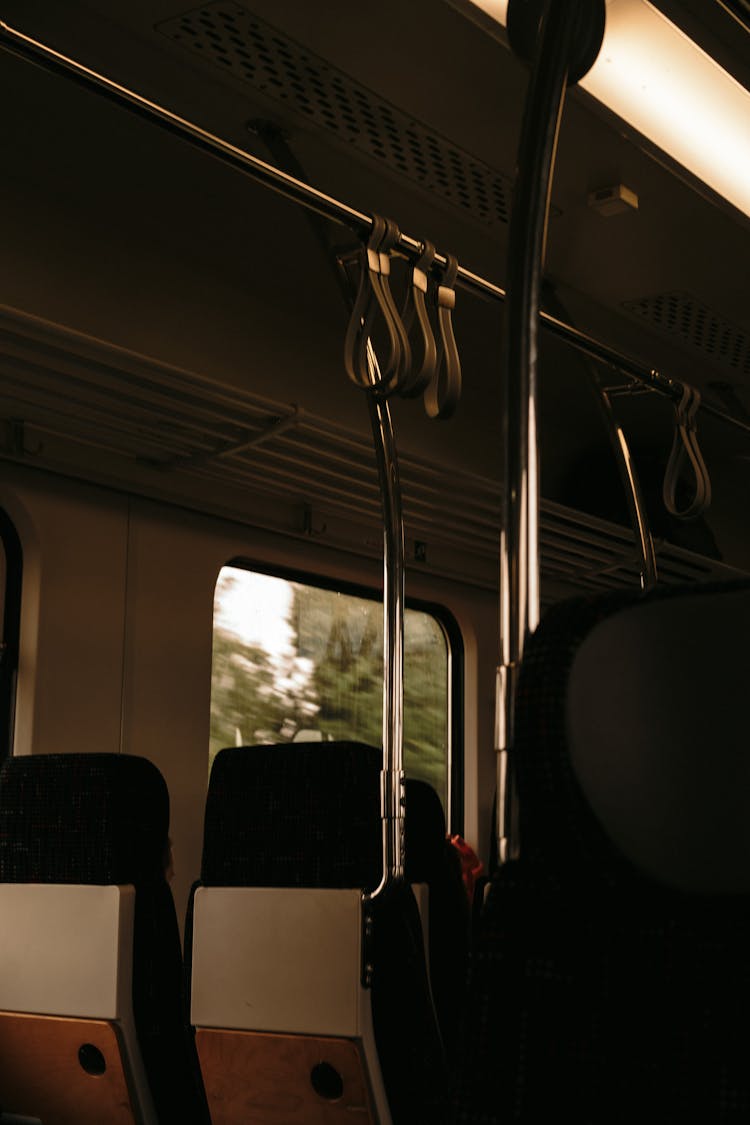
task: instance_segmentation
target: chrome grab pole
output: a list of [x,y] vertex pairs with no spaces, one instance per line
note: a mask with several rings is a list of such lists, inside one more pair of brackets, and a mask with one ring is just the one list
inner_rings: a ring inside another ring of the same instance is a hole
[[[540,321],[541,283],[553,169],[562,110],[575,43],[585,5],[578,0],[546,0],[542,6],[511,0],[507,18],[512,44],[514,16],[522,28],[535,30],[534,55],[519,142],[516,181],[509,234],[504,403],[504,443],[505,463],[500,562],[500,660],[496,682],[496,728],[497,776],[496,835],[498,862],[503,863],[518,856],[518,839],[512,767],[515,740],[514,701],[520,665],[527,636],[537,628],[540,612],[539,546],[538,539],[539,493],[537,433],[538,395],[538,341]],[[535,11],[541,12],[537,27],[532,26]]]
[[[379,479],[383,516],[383,624],[383,695],[382,718],[383,740],[383,768],[381,776],[381,811],[383,842],[382,882],[365,898],[372,900],[394,881],[404,879],[404,780],[403,757],[404,585],[404,533],[398,460],[389,404],[383,396],[368,391],[367,396]],[[368,346],[368,367],[373,385],[380,381],[380,374],[371,342]]]

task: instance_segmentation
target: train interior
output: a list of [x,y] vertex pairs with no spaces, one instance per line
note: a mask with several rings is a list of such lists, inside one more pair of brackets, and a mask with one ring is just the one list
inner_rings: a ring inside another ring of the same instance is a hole
[[[17,631],[17,666],[3,671],[5,749],[15,758],[65,754],[138,755],[158,767],[168,788],[176,913],[182,932],[202,859],[211,731],[216,589],[222,567],[256,572],[362,597],[382,596],[382,516],[365,393],[347,379],[342,358],[348,316],[335,265],[359,244],[351,228],[314,215],[211,153],[87,86],[18,53],[5,33],[0,37],[2,253],[0,257],[0,440],[5,639]],[[696,413],[700,446],[711,481],[712,505],[690,521],[667,513],[661,489],[675,431],[675,404],[543,329],[540,344],[541,597],[545,608],[575,594],[638,589],[641,563],[596,386],[608,386],[641,480],[663,585],[719,581],[750,576],[746,503],[750,488],[750,321],[747,302],[748,215],[579,85],[566,98],[551,196],[542,304],[549,313],[646,367],[696,387],[709,409]],[[456,0],[313,5],[295,0],[212,0],[194,7],[170,0],[3,0],[0,21],[363,213],[383,215],[496,287],[504,287],[517,148],[528,75],[487,4]],[[443,801],[449,831],[464,838],[488,868],[495,792],[495,681],[498,658],[498,553],[503,485],[504,301],[459,282],[453,320],[462,369],[462,394],[452,419],[430,419],[419,398],[391,400],[404,506],[407,606],[434,614],[447,638]],[[653,9],[706,54],[750,97],[749,37],[732,3],[659,0]],[[391,285],[399,297],[406,288],[406,261],[394,256]],[[607,17],[631,3],[612,0]]]

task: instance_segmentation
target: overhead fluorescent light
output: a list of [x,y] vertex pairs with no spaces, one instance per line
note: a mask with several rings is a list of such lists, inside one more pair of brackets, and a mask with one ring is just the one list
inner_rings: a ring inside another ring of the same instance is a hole
[[[750,93],[647,0],[607,0],[605,37],[597,62],[579,85],[664,152],[741,211],[750,217]],[[507,14],[508,0],[470,0],[473,5],[504,26]]]
[[470,0],[475,6],[481,9],[498,22],[505,26],[507,13],[508,0]]

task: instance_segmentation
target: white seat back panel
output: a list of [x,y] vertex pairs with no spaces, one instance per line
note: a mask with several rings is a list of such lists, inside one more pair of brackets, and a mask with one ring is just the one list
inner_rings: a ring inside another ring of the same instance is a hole
[[0,1010],[25,1013],[111,1020],[118,1020],[131,1006],[132,971],[131,964],[135,892],[133,887],[49,884],[20,884],[0,883]]
[[195,891],[191,1019],[194,1026],[260,1031],[343,1036],[361,1035],[361,896],[358,890],[202,887]]

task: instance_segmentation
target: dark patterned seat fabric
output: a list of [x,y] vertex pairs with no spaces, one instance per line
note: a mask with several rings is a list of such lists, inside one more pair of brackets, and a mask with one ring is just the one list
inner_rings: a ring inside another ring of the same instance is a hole
[[287,886],[373,889],[379,882],[381,869],[379,782],[382,756],[375,748],[354,742],[324,742],[241,747],[222,750],[214,760],[206,804],[201,880],[205,886]]
[[564,603],[548,613],[527,647],[516,700],[517,730],[515,757],[520,805],[522,858],[495,872],[473,956],[461,1069],[451,1120],[475,1125],[572,1119],[579,1125],[692,1122],[732,1125],[750,1120],[750,779],[745,699],[750,678],[750,585],[737,584],[657,591],[644,597],[621,593]]
[[164,871],[169,825],[169,795],[161,772],[149,761],[135,756],[112,754],[61,754],[10,758],[0,770],[0,882],[134,885],[135,891],[133,970],[133,1004],[136,1033],[160,1125],[200,1125],[207,1120],[194,1051],[183,1009],[182,970],[179,936],[173,899]]
[[[381,878],[380,773],[383,755],[376,748],[355,742],[321,742],[222,749],[213,764],[207,801],[201,878],[205,886],[265,886],[375,889]],[[375,1039],[394,1125],[438,1125],[446,1119],[447,1081],[443,1052],[430,995],[418,909],[410,887],[398,883],[376,900],[373,913],[372,1004]]]

